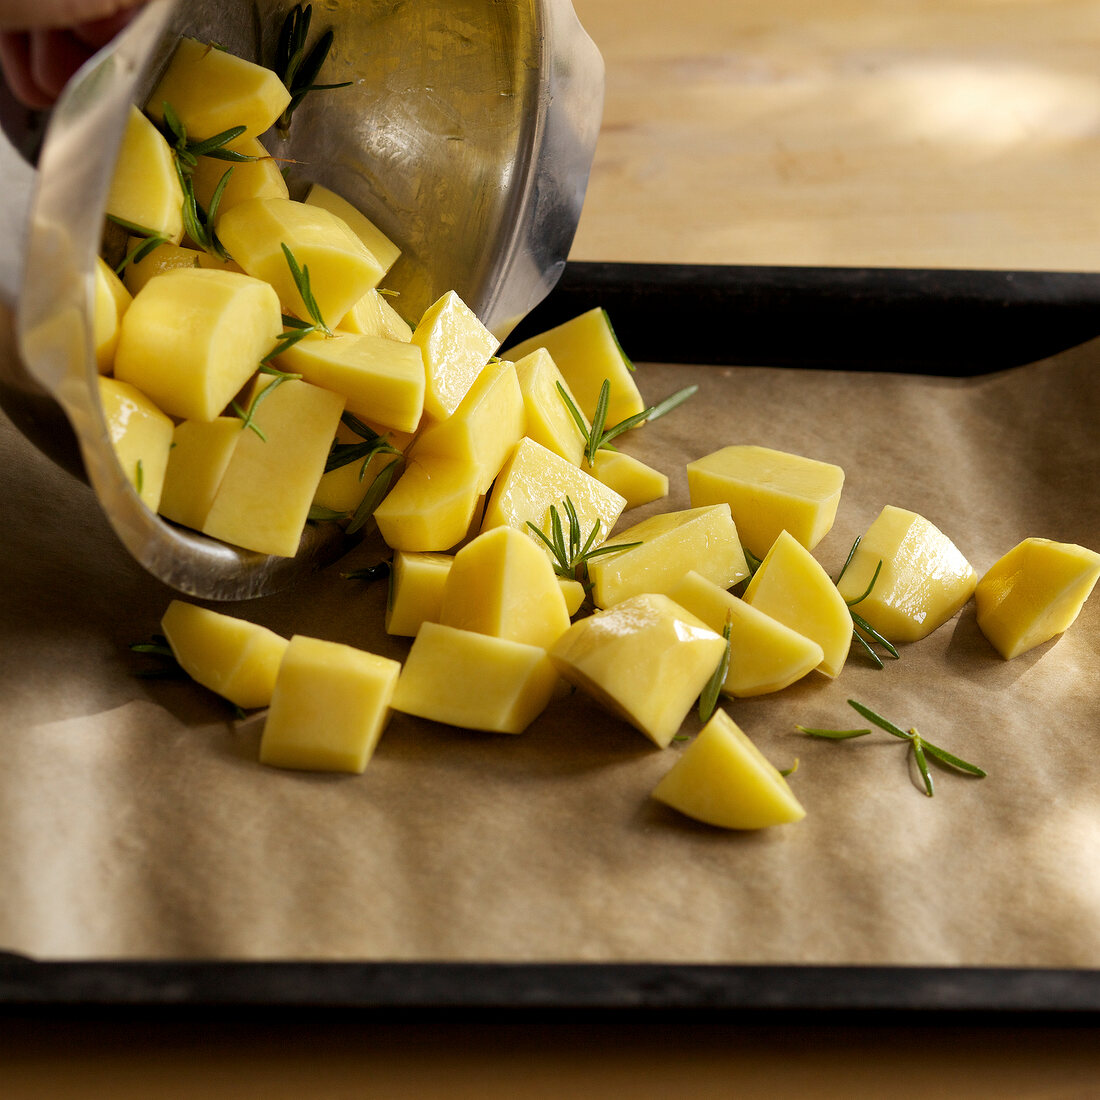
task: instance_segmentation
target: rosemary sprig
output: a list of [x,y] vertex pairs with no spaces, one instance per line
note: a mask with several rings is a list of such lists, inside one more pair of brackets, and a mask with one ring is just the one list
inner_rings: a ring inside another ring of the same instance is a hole
[[388,559],[383,559],[374,565],[339,574],[343,579],[360,580],[371,582],[388,578],[392,570],[392,562]]
[[732,614],[728,612],[722,634],[725,641],[725,648],[717,666],[712,674],[699,698],[698,707],[698,715],[701,722],[707,722],[715,711],[721,690],[724,684],[729,670],[731,655]]
[[197,165],[198,159],[203,156],[238,163],[254,161],[256,157],[227,148],[229,144],[244,134],[247,128],[243,125],[239,125],[198,141],[191,141],[188,137],[185,126],[169,102],[164,101],[162,105],[164,124],[162,131],[169,143],[176,160],[188,175]]
[[[982,769],[929,742],[914,727],[906,731],[857,701],[849,699],[848,704],[868,721],[894,736],[908,742],[924,786],[924,793],[929,797],[934,796],[934,786],[927,760],[928,756],[950,767],[981,779],[988,774]],[[872,733],[870,729],[833,730],[796,726],[799,731],[806,735],[834,740],[845,740]]]
[[320,309],[311,289],[308,266],[299,265],[293,253],[285,242],[281,242],[281,247],[296,287],[312,322],[312,328],[329,336],[334,334],[325,322]]
[[375,432],[352,415],[344,413],[341,421],[362,437],[362,442],[354,443],[340,443],[334,441],[325,465],[325,474],[362,459],[362,465],[359,476],[360,480],[365,476],[366,469],[371,459],[377,454],[382,453],[400,456],[401,452],[390,443],[387,437]]
[[135,223],[111,214],[106,214],[107,220],[117,225],[134,237],[142,238],[114,269],[115,273],[121,277],[127,266],[139,262],[161,245],[170,242],[169,238],[157,230]]
[[204,208],[197,200],[191,175],[181,167],[181,162],[177,159],[176,164],[177,172],[183,193],[182,214],[185,232],[202,249],[223,262],[231,258],[215,232],[214,226],[219,203],[233,168],[225,172],[215,189],[208,209]]
[[594,557],[638,546],[640,542],[620,543],[609,546],[593,546],[600,531],[600,520],[596,520],[586,539],[583,538],[578,515],[572,500],[567,496],[562,503],[568,526],[568,539],[557,506],[550,505],[551,532],[549,536],[530,520],[526,523],[550,550],[554,558],[554,570],[559,577],[580,581],[588,589],[586,563]]
[[327,29],[307,52],[306,46],[312,14],[312,4],[295,4],[284,20],[278,38],[273,68],[291,94],[290,102],[277,122],[278,129],[285,134],[289,129],[293,114],[307,93],[312,91],[329,90],[349,86],[351,81],[331,84],[317,84],[316,80],[333,44],[334,37],[332,29]]
[[597,451],[601,449],[616,450],[610,442],[625,432],[663,416],[691,397],[698,389],[697,385],[687,386],[660,402],[608,428],[606,422],[610,398],[610,380],[604,379],[594,412],[591,425],[587,424],[585,418],[561,382],[555,383],[560,396],[585,441],[584,455],[590,467],[594,464]]
[[[177,680],[192,679],[179,663],[165,636],[161,634],[153,634],[148,642],[132,643],[129,648],[132,652],[156,658],[160,664],[139,670],[133,674],[139,679],[158,680]],[[246,717],[245,711],[238,705],[218,696],[220,700],[231,708],[235,718],[242,719]]]
[[[856,599],[845,601],[853,621],[853,641],[857,642],[878,669],[884,668],[884,663],[873,647],[872,643],[878,644],[892,659],[900,659],[900,654],[896,647],[882,635],[863,617],[852,609],[870,596],[879,577],[883,563],[881,558],[865,591]],[[863,536],[857,536],[837,577],[837,586],[850,564]]]
[[373,515],[375,510],[385,496],[402,460],[399,456],[381,470],[376,476],[360,504],[353,514],[346,529],[349,534],[358,531]]

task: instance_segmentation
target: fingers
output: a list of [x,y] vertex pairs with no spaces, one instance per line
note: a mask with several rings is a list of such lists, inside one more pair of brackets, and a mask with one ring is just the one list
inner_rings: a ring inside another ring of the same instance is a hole
[[145,0],[0,0],[0,30],[30,31],[35,29],[69,27],[79,24],[111,18],[137,6]]

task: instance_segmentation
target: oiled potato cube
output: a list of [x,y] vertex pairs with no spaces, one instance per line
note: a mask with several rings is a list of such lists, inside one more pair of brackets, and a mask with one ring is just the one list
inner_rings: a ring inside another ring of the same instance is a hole
[[693,505],[728,503],[745,548],[758,558],[763,558],[781,531],[787,530],[805,548],[812,550],[832,527],[843,487],[844,473],[840,466],[768,448],[747,445],[727,447],[688,464],[687,471],[690,498]]
[[719,708],[653,791],[654,798],[698,821],[728,829],[749,830],[796,822],[805,817],[805,811],[791,791],[785,779],[724,711]]
[[218,417],[211,421],[186,420],[176,426],[159,506],[160,513],[168,519],[197,530],[202,529],[233,454],[241,438],[244,421],[235,417]]
[[133,486],[144,504],[152,511],[157,511],[172,441],[173,423],[144,393],[129,383],[105,376],[99,376],[99,393],[109,439],[124,474]]
[[325,209],[342,219],[375,257],[386,274],[400,256],[400,248],[392,241],[367,217],[354,205],[319,183],[312,183],[304,202]]
[[584,457],[584,439],[558,388],[560,384],[575,406],[576,400],[550,354],[542,347],[516,360],[515,366],[524,402],[528,436],[575,465],[581,465]]
[[155,126],[135,107],[131,106],[105,204],[106,213],[177,242],[182,238],[183,230],[182,212],[183,192],[174,164],[170,147]]
[[1074,622],[1100,576],[1100,554],[1075,544],[1060,543],[1041,538],[1027,538],[996,562],[978,582],[975,593],[978,626],[1003,659],[1012,659],[1062,633]]
[[93,341],[98,372],[102,374],[111,373],[120,328],[121,318],[129,306],[132,296],[118,276],[101,257],[97,257],[95,268],[93,298]]
[[[891,642],[919,641],[952,617],[968,602],[977,582],[977,575],[960,551],[935,525],[916,513],[887,505],[862,537],[839,583],[839,591],[846,601],[859,600],[874,578],[873,590],[855,606],[859,615]],[[881,568],[875,580],[875,571],[881,561]]]
[[625,498],[627,510],[661,499],[668,495],[669,481],[666,475],[624,452],[600,448],[590,469],[596,478]]
[[724,588],[731,587],[750,574],[728,505],[718,505],[657,514],[615,535],[603,544],[604,548],[635,542],[639,545],[592,559],[587,567],[593,587],[593,598],[598,607],[607,607],[643,592],[668,592],[690,568]]
[[559,678],[544,648],[426,621],[416,636],[402,670],[393,699],[393,709],[450,725],[482,731],[519,734],[547,707]]
[[392,549],[411,551],[445,551],[455,546],[467,535],[479,498],[478,486],[481,475],[477,468],[466,462],[429,456],[419,461],[408,460],[403,472],[374,513],[374,519],[384,540]]
[[415,552],[397,551],[394,555],[389,581],[389,589],[384,628],[390,634],[414,637],[424,622],[438,622],[442,606],[444,587],[454,560],[453,555],[431,552]]
[[642,594],[573,623],[550,650],[550,656],[561,676],[583,690],[609,711],[633,725],[661,748],[667,747],[723,657],[726,641],[701,621],[662,594]]
[[401,666],[397,661],[343,644],[297,635],[291,638],[281,662],[261,740],[260,761],[270,766],[306,770],[363,773],[390,718],[390,706]]
[[[122,279],[131,296],[138,294],[153,277],[176,268],[205,268],[243,273],[233,261],[223,260],[204,250],[173,243],[163,243],[146,252],[140,259],[130,261],[123,270]],[[143,244],[144,238],[130,237],[127,246],[128,255]]]
[[262,358],[271,351],[282,329],[280,305],[270,285],[235,272],[180,268],[155,277],[137,294],[122,320],[114,367],[115,377],[140,387],[169,415],[186,419],[211,420],[218,416],[257,369]]
[[385,337],[407,343],[411,341],[412,328],[397,312],[380,290],[372,289],[356,302],[340,321],[338,327],[338,331]]
[[279,666],[288,644],[285,638],[262,626],[182,600],[172,600],[162,618],[161,627],[179,664],[192,679],[245,710],[267,706],[271,701]]

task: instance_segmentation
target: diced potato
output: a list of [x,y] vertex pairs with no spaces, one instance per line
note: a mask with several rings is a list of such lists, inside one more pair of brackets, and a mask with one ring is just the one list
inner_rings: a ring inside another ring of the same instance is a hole
[[453,556],[440,553],[396,551],[394,555],[389,581],[389,592],[385,618],[385,629],[389,634],[414,637],[424,622],[438,622],[442,605],[444,586],[454,560]]
[[763,558],[781,531],[786,530],[806,548],[812,550],[832,527],[843,487],[844,473],[839,466],[768,448],[747,445],[726,447],[688,464],[687,471],[690,498],[693,505],[728,503],[745,548],[758,558]]
[[582,530],[582,541],[587,538],[594,525],[598,525],[598,533],[592,545],[597,546],[606,539],[625,507],[625,499],[576,466],[526,436],[519,441],[498,476],[490,495],[482,525],[482,531],[504,525],[529,533],[527,522],[532,522],[547,534],[551,532],[550,507],[555,507],[565,525],[563,502],[567,496],[575,507]]
[[718,633],[730,626],[730,661],[722,692],[733,697],[749,697],[781,690],[818,667],[824,656],[821,646],[760,611],[694,571],[688,570],[667,595]]
[[[141,259],[128,263],[123,271],[122,280],[131,296],[138,294],[153,277],[176,268],[205,268],[243,273],[233,261],[224,261],[203,250],[178,244],[164,243],[147,252]],[[128,254],[142,244],[143,238],[131,237],[127,245]]]
[[566,602],[549,559],[527,536],[510,527],[499,527],[481,534],[457,552],[445,583],[438,621],[446,625],[547,648],[553,644],[570,625]]
[[189,138],[204,139],[239,125],[246,126],[246,136],[258,137],[272,126],[290,102],[290,93],[274,71],[188,36],[180,40],[165,71],[148,99],[147,111],[158,122],[164,121],[163,103],[168,102],[185,127]]
[[291,638],[279,670],[260,745],[260,762],[271,766],[303,770],[363,773],[390,718],[390,705],[401,668],[400,662],[343,644],[297,635]]
[[186,420],[176,426],[159,506],[160,513],[168,519],[196,530],[202,529],[223,477],[242,434],[243,420],[235,417],[218,417],[211,421]]
[[544,349],[540,348],[517,360],[515,365],[525,407],[528,436],[575,465],[581,465],[584,457],[584,439],[576,422],[570,413],[557,387],[561,385],[576,406],[576,400],[549,353]]
[[313,183],[305,199],[306,203],[324,208],[342,219],[376,258],[386,274],[400,256],[400,249],[368,218],[355,205],[318,183]]
[[285,371],[301,374],[305,380],[344,395],[348,411],[400,432],[414,432],[418,427],[424,406],[425,386],[424,365],[419,347],[381,337],[343,333],[328,337],[318,333],[310,333],[287,349],[277,359],[278,366]]
[[192,679],[241,708],[248,709],[268,706],[271,700],[280,663],[287,648],[287,639],[264,627],[235,617],[177,599],[170,603],[161,621],[161,628],[179,664]]
[[1012,659],[1064,632],[1076,619],[1100,576],[1100,554],[1075,544],[1062,543],[1040,538],[1027,538],[996,562],[978,582],[975,593],[978,626],[1003,659]]
[[587,594],[583,584],[576,580],[564,577],[558,576],[557,580],[564,597],[568,614],[571,618],[581,609]]
[[486,493],[516,444],[524,436],[525,420],[524,404],[514,365],[509,362],[497,360],[485,366],[452,415],[445,420],[429,423],[419,435],[411,450],[411,457],[418,459],[429,456],[458,459],[479,469],[478,494]]
[[645,406],[633,377],[632,368],[618,343],[605,310],[596,308],[508,349],[508,356],[516,361],[540,348],[545,348],[567,381],[580,409],[589,420],[593,418],[603,381],[607,379],[610,384],[609,403],[606,424],[611,426],[643,411]]
[[644,593],[573,623],[550,650],[550,656],[561,676],[587,693],[606,709],[633,725],[661,748],[667,747],[724,655],[725,640],[665,595]]
[[424,408],[428,416],[442,421],[454,413],[470,388],[498,347],[498,341],[457,294],[449,291],[425,311],[412,333],[412,342],[421,348],[424,358],[427,386]]
[[374,512],[374,519],[384,540],[392,549],[411,551],[445,551],[457,545],[467,534],[479,499],[478,487],[480,476],[478,469],[461,461],[431,457],[418,461],[409,460],[390,492]]
[[131,107],[106,201],[105,213],[162,235],[173,242],[180,242],[183,232],[182,208],[183,194],[168,143],[152,123],[135,107]]
[[969,601],[978,579],[975,572],[960,551],[937,527],[917,513],[886,505],[862,537],[838,585],[845,601],[858,601],[871,583],[880,560],[882,565],[872,591],[854,607],[858,614],[892,643],[919,641],[952,617]]
[[544,648],[426,621],[416,636],[402,670],[392,704],[395,710],[454,726],[491,732],[519,734],[547,707],[559,678]]
[[644,592],[668,592],[691,568],[723,588],[731,587],[750,574],[727,504],[711,506],[657,514],[607,539],[603,547],[637,542],[641,545],[591,559],[588,565],[589,578],[593,586],[593,599],[598,607],[607,607]]
[[152,511],[157,511],[172,441],[173,423],[144,393],[129,383],[101,375],[99,379],[99,395],[107,427],[107,434],[124,474],[133,486],[144,504]]
[[848,607],[831,579],[815,558],[789,532],[781,532],[746,588],[743,599],[747,603],[822,646],[823,658],[818,670],[833,679],[839,674],[847,658],[852,639],[853,625]]
[[101,257],[97,257],[94,275],[93,302],[93,341],[98,371],[102,374],[111,373],[120,328],[121,318],[129,306],[132,296],[120,279]]
[[271,351],[283,327],[278,299],[270,286],[254,278],[233,272],[183,268],[169,271],[150,281],[136,296],[123,318],[115,359],[115,376],[144,390],[167,414],[184,419],[211,420],[218,416],[257,369],[262,358]]
[[373,289],[366,292],[340,321],[338,331],[385,337],[403,342],[411,342],[412,328],[397,312],[379,289]]
[[661,499],[668,495],[669,481],[666,475],[624,452],[602,448],[597,451],[591,471],[596,478],[625,498],[627,510]]
[[[337,467],[324,474],[319,482],[314,499],[314,505],[338,512],[355,512],[378,476],[395,460],[396,456],[389,452],[379,452],[369,459],[364,469],[364,460],[360,459]],[[388,443],[402,452],[414,436],[410,434],[392,431],[381,425],[368,423],[367,426],[386,439]],[[337,430],[336,442],[345,446],[364,443],[363,437],[342,423]]]
[[805,817],[805,811],[791,791],[785,779],[726,713],[719,708],[653,791],[654,798],[696,820],[723,828],[749,830],[796,822]]
[[226,145],[226,149],[255,159],[248,161],[229,161],[212,157],[200,156],[191,176],[195,197],[204,210],[209,212],[214,194],[226,172],[230,172],[215,213],[215,225],[219,224],[222,215],[235,206],[248,199],[289,198],[289,192],[279,165],[256,138],[245,135]]
[[269,382],[265,377],[258,387],[275,386],[255,409],[254,422],[262,436],[250,428],[242,432],[201,530],[210,536],[264,554],[292,556],[297,552],[307,516],[344,408],[341,396],[299,380]]
[[300,268],[308,269],[311,291],[325,323],[332,329],[367,291],[377,286],[384,274],[380,263],[340,219],[322,208],[283,198],[257,198],[239,202],[220,217],[217,228],[219,239],[232,257],[247,273],[272,284],[286,310],[298,317],[309,321],[309,313],[296,285],[282,245],[287,245]]

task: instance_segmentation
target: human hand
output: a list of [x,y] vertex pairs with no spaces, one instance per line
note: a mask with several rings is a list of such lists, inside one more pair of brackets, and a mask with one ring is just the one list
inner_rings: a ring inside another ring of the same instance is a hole
[[0,0],[0,71],[15,97],[30,108],[45,109],[54,103],[69,79],[83,63],[112,38],[129,21],[134,11],[145,0]]

